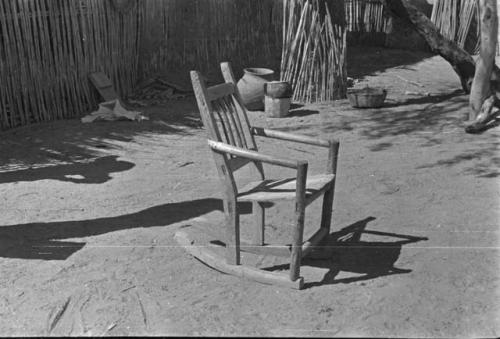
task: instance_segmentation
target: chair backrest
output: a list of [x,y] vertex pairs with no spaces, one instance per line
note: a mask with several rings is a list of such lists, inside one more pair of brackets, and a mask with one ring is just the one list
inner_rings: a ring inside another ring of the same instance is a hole
[[[204,127],[208,133],[208,137],[212,140],[225,143],[230,145],[249,150],[257,151],[255,139],[250,129],[250,125],[246,110],[242,102],[236,83],[234,75],[228,62],[221,63],[221,69],[225,82],[208,88],[201,74],[196,71],[191,71],[191,78],[194,90]],[[252,162],[252,161],[240,158],[232,157],[225,157],[224,161],[230,171],[234,171]],[[263,169],[261,163],[255,163],[257,169],[263,178]]]

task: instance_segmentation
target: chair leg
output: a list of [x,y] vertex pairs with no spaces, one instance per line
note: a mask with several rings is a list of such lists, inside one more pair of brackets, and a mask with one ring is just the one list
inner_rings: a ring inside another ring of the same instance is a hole
[[262,204],[258,202],[253,202],[253,208],[252,206],[253,211],[254,225],[254,232],[253,244],[259,246],[264,245],[265,241],[265,210]]
[[240,244],[240,233],[239,216],[236,210],[236,201],[225,201],[226,223],[226,263],[233,265],[241,265]]
[[303,234],[304,230],[305,208],[306,204],[305,199],[305,192],[307,172],[308,167],[307,162],[299,162],[297,170],[297,176],[295,209],[296,223],[293,238],[291,259],[290,268],[290,279],[294,281],[300,278],[300,268],[302,256]]
[[321,228],[327,229],[328,231],[330,230],[333,205],[334,191],[334,185],[333,183],[330,189],[329,189],[324,193],[322,209],[321,224]]
[[304,229],[305,209],[306,208],[302,208],[301,211],[297,211],[296,226],[294,232],[294,237],[292,245],[292,249],[290,269],[290,279],[293,281],[297,280],[300,276],[300,270],[302,255],[303,233]]

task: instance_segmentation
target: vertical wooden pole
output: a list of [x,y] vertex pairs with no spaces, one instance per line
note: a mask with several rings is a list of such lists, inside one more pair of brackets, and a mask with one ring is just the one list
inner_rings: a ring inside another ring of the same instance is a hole
[[260,246],[264,245],[265,241],[265,210],[261,203],[254,201],[252,209],[253,209],[254,225],[254,237],[253,241],[254,245]]
[[[335,177],[330,188],[325,192],[323,199],[322,211],[321,222],[321,228],[325,229],[329,232],[331,224],[331,218],[332,212],[336,177]],[[339,142],[333,142],[330,146],[328,161],[327,169],[327,173],[336,174],[337,170],[337,163],[339,147]]]
[[[472,121],[477,119],[487,98],[492,95],[490,81],[495,61],[496,50],[498,29],[497,0],[480,0],[481,34],[481,43],[480,56],[477,62],[476,67],[475,74],[471,90],[469,104],[470,102],[469,120]],[[486,115],[490,113],[488,111]]]
[[305,203],[306,183],[308,164],[305,160],[298,163],[296,187],[296,204],[295,209],[296,223],[293,238],[291,259],[290,272],[290,279],[294,281],[300,278],[300,268],[302,256],[302,249],[304,225],[305,213]]
[[224,205],[226,216],[226,263],[233,265],[241,265],[240,248],[240,236],[239,215],[237,209],[237,203],[236,199],[224,199]]

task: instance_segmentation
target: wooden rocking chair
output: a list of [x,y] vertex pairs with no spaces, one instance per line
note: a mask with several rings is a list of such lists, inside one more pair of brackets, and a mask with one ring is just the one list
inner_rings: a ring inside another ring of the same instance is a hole
[[[218,172],[224,188],[224,212],[226,217],[225,240],[225,257],[215,254],[210,247],[199,244],[184,230],[179,230],[175,236],[176,240],[191,254],[208,265],[222,272],[269,284],[276,284],[301,289],[304,281],[300,274],[301,259],[310,253],[313,248],[329,233],[330,228],[339,142],[333,139],[325,140],[250,126],[248,117],[237,88],[235,79],[229,63],[222,63],[221,68],[225,83],[208,88],[199,72],[193,70],[190,75],[204,126],[208,132],[208,143],[215,159]],[[307,177],[308,162],[275,157],[259,153],[255,141],[255,136],[285,140],[328,148],[328,159],[326,173]],[[291,246],[266,245],[264,241],[264,220],[266,203],[284,199],[295,200],[295,222]],[[290,275],[260,269],[241,263],[240,251],[278,256],[290,257]],[[320,229],[308,240],[303,242],[305,207],[321,195],[324,195]],[[245,243],[240,240],[240,232],[238,202],[251,202],[255,226],[253,243]],[[255,165],[261,180],[238,190],[233,172],[248,164]],[[266,180],[263,167],[263,163],[296,169],[296,178],[281,180]]]

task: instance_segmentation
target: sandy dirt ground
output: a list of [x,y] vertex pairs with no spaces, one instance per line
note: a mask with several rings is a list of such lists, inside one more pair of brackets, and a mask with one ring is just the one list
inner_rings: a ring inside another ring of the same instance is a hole
[[[305,261],[303,271],[307,288],[299,291],[247,281],[212,270],[179,248],[172,235],[181,227],[223,228],[221,195],[215,169],[192,97],[145,110],[151,121],[83,124],[77,120],[53,122],[0,133],[0,336],[51,335],[93,336],[140,335],[449,337],[500,337],[499,234],[500,208],[500,126],[479,135],[468,135],[463,132],[463,121],[468,112],[468,96],[461,94],[459,81],[448,64],[438,57],[395,50],[351,49],[349,60],[349,74],[360,81],[355,86],[382,85],[389,90],[385,108],[362,110],[351,108],[346,100],[304,106],[296,105],[288,118],[270,119],[262,112],[249,112],[253,124],[320,137],[334,136],[342,141],[332,223],[332,238],[341,230],[364,229],[358,242],[337,246],[329,259]],[[263,153],[310,160],[310,172],[319,173],[325,165],[326,151],[297,144],[259,141]],[[272,233],[292,219],[290,205],[271,208],[268,228]],[[308,229],[319,224],[319,206],[312,205],[305,214]],[[285,174],[277,167],[268,167],[269,175]],[[244,226],[250,223],[247,213],[241,217]]]

